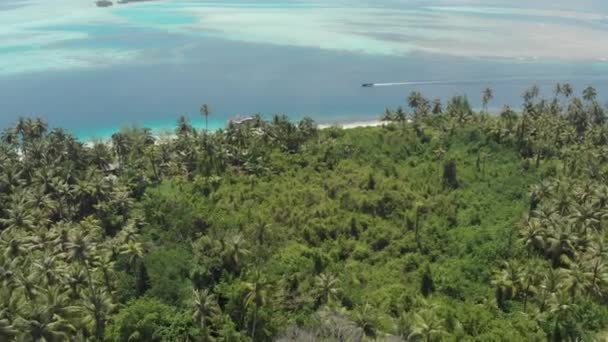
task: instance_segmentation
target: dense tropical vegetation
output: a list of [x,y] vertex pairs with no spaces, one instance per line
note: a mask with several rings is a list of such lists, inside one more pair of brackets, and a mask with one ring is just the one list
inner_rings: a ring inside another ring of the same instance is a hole
[[[0,341],[267,341],[351,341],[372,340],[437,341],[572,341],[605,339],[608,320],[608,125],[594,88],[586,88],[579,99],[569,84],[559,84],[552,99],[540,99],[537,86],[524,92],[521,112],[506,107],[497,115],[488,115],[487,105],[494,98],[491,88],[482,92],[483,112],[474,112],[465,96],[456,96],[445,105],[413,91],[407,98],[407,108],[386,109],[384,126],[343,130],[337,127],[321,129],[309,118],[294,124],[282,115],[265,122],[262,117],[215,132],[196,130],[185,117],[179,120],[173,137],[154,137],[147,128],[128,128],[114,134],[110,142],[81,143],[63,129],[49,129],[42,119],[22,119],[1,134],[0,155]],[[212,114],[206,105],[200,108],[205,121]]]

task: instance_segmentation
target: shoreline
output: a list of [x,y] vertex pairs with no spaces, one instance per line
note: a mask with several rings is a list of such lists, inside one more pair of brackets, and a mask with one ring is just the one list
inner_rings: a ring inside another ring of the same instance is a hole
[[[350,129],[366,127],[378,127],[384,125],[383,121],[377,119],[369,120],[357,120],[353,121],[345,120],[317,123],[317,127],[321,130],[333,127],[338,127],[342,129]],[[120,128],[112,131],[109,136],[97,136],[79,137],[76,135],[77,139],[81,141],[86,147],[92,147],[96,142],[111,143],[111,135],[122,130]],[[159,127],[155,128],[151,128],[152,136],[158,141],[159,140],[174,139],[176,136],[173,127]],[[221,128],[217,128],[215,129],[210,129],[210,131],[215,131]],[[144,128],[150,128],[143,125]],[[128,125],[123,127],[129,127]]]
[[346,121],[340,121],[325,123],[321,123],[317,124],[319,129],[324,129],[332,127],[339,127],[343,129],[350,129],[364,127],[375,127],[382,126],[385,122],[375,119],[377,120],[368,120]]

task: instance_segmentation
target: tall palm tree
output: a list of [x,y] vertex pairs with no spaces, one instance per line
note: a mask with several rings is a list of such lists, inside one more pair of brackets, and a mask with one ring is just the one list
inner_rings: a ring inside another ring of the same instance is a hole
[[484,112],[488,113],[487,112],[487,106],[489,102],[490,101],[494,98],[494,94],[492,89],[488,87],[482,92],[482,104],[483,102]]
[[536,260],[532,259],[533,260],[527,262],[520,270],[521,277],[520,282],[521,289],[521,293],[523,297],[523,311],[526,312],[527,305],[529,297],[533,295],[537,292],[537,287],[540,281],[541,272],[543,271],[540,263]]
[[431,104],[431,111],[433,115],[438,115],[442,113],[443,111],[442,102],[441,104],[441,99],[437,98],[438,99],[434,99]]
[[562,92],[563,95],[567,98],[569,98],[573,93],[573,89],[570,83],[564,83],[561,88]]
[[570,339],[567,335],[574,334],[576,333],[574,324],[572,324],[573,316],[576,306],[575,304],[571,302],[568,294],[562,291],[558,291],[552,295],[549,304],[549,322],[552,324],[550,341],[575,340],[579,339]]
[[590,274],[586,272],[584,268],[577,262],[571,261],[567,261],[567,268],[562,269],[565,276],[563,285],[563,289],[570,295],[572,300],[580,293],[586,292],[584,291],[589,288],[591,279],[589,279]]
[[126,256],[128,259],[128,266],[129,270],[135,270],[136,264],[142,260],[144,255],[144,250],[142,244],[138,242],[134,241],[129,241],[121,246],[121,250],[120,254]]
[[590,86],[583,90],[583,99],[588,102],[592,102],[596,99],[597,93],[596,89]]
[[526,248],[530,251],[543,252],[545,251],[546,229],[543,225],[540,220],[534,218],[530,218],[523,223],[522,228],[520,232],[521,239],[520,240]]
[[388,108],[386,108],[381,119],[382,121],[390,123],[394,121],[395,119],[394,113]]
[[245,241],[241,235],[238,234],[233,236],[226,241],[222,239],[224,257],[227,263],[234,273],[240,273],[241,268],[243,261],[243,259],[250,255],[250,251],[245,247]]
[[492,283],[496,288],[496,298],[498,306],[502,309],[504,309],[505,302],[515,297],[521,285],[521,277],[520,268],[512,262],[503,262],[503,268],[495,272],[493,278]]
[[420,340],[426,342],[441,341],[447,334],[444,322],[441,318],[440,319],[433,308],[427,308],[429,309],[424,309],[419,312],[414,314],[413,321],[412,331],[407,340]]
[[85,321],[89,327],[90,326],[94,336],[97,341],[103,341],[104,337],[106,324],[108,317],[114,310],[115,306],[106,290],[99,287],[95,288],[91,288],[83,293],[85,293],[83,300],[83,307],[85,315]]
[[203,115],[205,119],[205,132],[208,133],[208,117],[210,114],[210,110],[207,104],[203,104],[200,109],[201,116],[202,115]]
[[267,298],[267,288],[268,284],[265,278],[259,270],[255,270],[253,273],[252,280],[249,282],[245,283],[246,288],[247,292],[245,299],[245,306],[249,307],[253,306],[253,313],[252,322],[251,337],[256,341],[256,329],[258,318],[258,312],[259,308],[265,305]]
[[340,280],[332,274],[328,273],[322,273],[315,278],[316,295],[315,296],[319,304],[326,304],[330,303],[337,298],[340,292],[340,286],[339,288]]
[[403,127],[407,121],[407,114],[403,108],[404,107],[399,106],[394,114],[394,120],[396,121]]
[[365,335],[371,338],[375,338],[377,334],[378,324],[378,314],[374,312],[372,306],[367,302],[362,306],[357,308],[353,317],[355,324],[363,331]]
[[554,89],[555,98],[558,98],[560,94],[561,95],[563,91],[562,88],[562,84],[558,82],[555,86]]
[[220,314],[220,310],[215,297],[208,289],[193,289],[192,316],[196,323],[197,321],[200,326],[202,331],[205,336],[209,335],[207,324]]

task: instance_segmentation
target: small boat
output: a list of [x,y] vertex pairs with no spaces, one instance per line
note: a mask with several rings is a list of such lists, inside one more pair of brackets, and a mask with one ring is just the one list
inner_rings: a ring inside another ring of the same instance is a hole
[[366,83],[362,84],[362,87],[372,87],[375,85],[372,83]]

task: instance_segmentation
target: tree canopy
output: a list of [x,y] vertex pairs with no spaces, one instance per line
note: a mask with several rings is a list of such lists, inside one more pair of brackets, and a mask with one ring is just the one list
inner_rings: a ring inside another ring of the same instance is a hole
[[[293,122],[283,115],[264,120],[262,116],[215,131],[195,129],[186,117],[178,119],[173,137],[154,136],[148,128],[131,127],[115,133],[109,141],[81,142],[62,129],[50,129],[44,120],[23,118],[1,133],[0,146],[0,341],[320,341],[402,340],[407,341],[561,341],[600,340],[607,335],[608,313],[608,158],[608,126],[595,89],[586,87],[579,98],[569,84],[559,84],[552,99],[540,99],[538,86],[524,92],[521,112],[507,107],[495,116],[485,108],[494,95],[490,88],[483,91],[484,111],[475,113],[465,96],[456,96],[444,105],[438,100],[428,101],[420,91],[408,94],[406,108],[385,109],[382,127],[319,128],[311,118]],[[206,120],[210,109],[205,104],[200,111]]]

